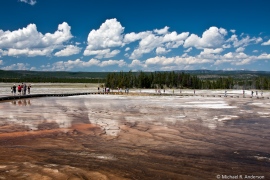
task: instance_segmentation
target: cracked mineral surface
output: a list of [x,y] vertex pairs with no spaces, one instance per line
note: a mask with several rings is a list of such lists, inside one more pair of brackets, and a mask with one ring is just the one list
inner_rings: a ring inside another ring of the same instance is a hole
[[270,111],[270,99],[240,98],[210,97],[192,96],[143,96],[121,95],[86,95],[84,96],[36,98],[1,102],[0,107],[0,179],[116,179],[216,179],[217,175],[256,175],[270,178]]

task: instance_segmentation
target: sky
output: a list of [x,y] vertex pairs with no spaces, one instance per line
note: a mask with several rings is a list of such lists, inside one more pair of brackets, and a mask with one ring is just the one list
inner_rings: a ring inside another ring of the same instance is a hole
[[195,70],[205,69],[210,70],[237,70],[270,71],[270,25],[269,21],[270,13],[269,9],[270,5],[270,0],[154,0],[63,0],[1,0],[0,11],[0,70],[59,71],[89,72],[146,71]]

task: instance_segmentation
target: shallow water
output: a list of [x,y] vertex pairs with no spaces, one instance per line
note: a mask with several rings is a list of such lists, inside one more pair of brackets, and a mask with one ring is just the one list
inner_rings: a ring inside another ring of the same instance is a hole
[[257,175],[269,177],[270,159],[270,133],[269,100],[253,99],[247,98],[243,99],[198,97],[152,96],[85,95],[85,96],[38,98],[3,102],[0,103],[0,179],[35,179],[39,178],[56,179],[92,179],[210,179],[216,179],[216,175]]

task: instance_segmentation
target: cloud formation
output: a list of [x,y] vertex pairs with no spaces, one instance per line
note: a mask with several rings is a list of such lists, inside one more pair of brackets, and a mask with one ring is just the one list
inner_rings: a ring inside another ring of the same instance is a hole
[[118,54],[118,51],[111,51],[110,48],[119,47],[123,45],[123,37],[122,32],[123,34],[124,29],[120,23],[115,19],[111,19],[107,20],[101,25],[99,29],[91,31],[88,36],[87,41],[88,46],[85,49],[83,54],[86,56],[95,55],[100,58],[101,57],[107,58],[112,56]]
[[[124,33],[125,28],[116,19],[107,19],[98,29],[94,29],[89,32],[86,42],[78,42],[71,33],[71,27],[65,22],[59,25],[55,32],[43,34],[37,30],[36,24],[30,24],[24,28],[12,31],[6,31],[0,30],[0,59],[0,65],[1,69],[33,69],[29,64],[23,63],[15,63],[2,68],[5,56],[10,56],[17,57],[24,56],[28,57],[43,56],[47,56],[54,59],[55,63],[51,63],[38,67],[44,70],[71,70],[95,66],[100,68],[112,66],[127,69],[131,68],[147,70],[167,70],[180,68],[184,69],[204,66],[205,67],[219,67],[223,64],[234,66],[246,65],[261,60],[269,61],[270,57],[269,53],[258,49],[262,46],[270,45],[270,40],[260,37],[252,37],[244,33],[240,35],[236,34],[236,30],[227,30],[223,28],[213,26],[207,29],[199,35],[189,32],[182,32],[170,31],[169,26],[159,29],[147,30],[145,31]],[[73,60],[69,60],[65,61],[64,58],[72,55],[79,55]],[[84,60],[89,56],[94,56],[88,61]],[[56,59],[61,56],[61,61]],[[257,57],[253,54],[257,52]],[[72,37],[76,40],[71,41]],[[256,50],[252,50],[255,46]]]
[[227,36],[227,32],[225,29],[221,28],[214,27],[210,27],[209,29],[205,31],[202,35],[202,37],[199,37],[199,36],[195,34],[191,34],[185,41],[184,46],[186,48],[190,47],[194,47],[198,49],[209,48],[218,48],[223,46],[225,39],[226,34]]
[[119,67],[121,67],[126,66],[126,62],[123,60],[110,60],[102,61],[93,58],[88,61],[83,61],[79,59],[74,60],[63,61],[59,61],[54,63],[50,66],[43,66],[44,70],[62,71],[68,71],[73,69],[74,68],[82,68],[95,66],[99,67],[103,67],[116,65]]
[[56,52],[54,55],[58,57],[67,56],[74,55],[80,53],[81,49],[81,48],[78,47],[73,45],[69,45],[67,46],[66,47],[66,48],[61,50],[61,51]]
[[265,46],[266,45],[270,45],[270,39],[266,42],[265,42],[261,44]]
[[20,0],[18,1],[23,2],[33,6],[34,5],[37,3],[36,0]]
[[18,56],[22,55],[31,57],[36,56],[49,56],[54,50],[62,48],[64,43],[71,39],[73,37],[70,31],[71,27],[65,22],[61,23],[63,24],[59,24],[58,29],[53,33],[46,33],[44,36],[42,33],[38,32],[37,28],[35,24],[30,24],[25,28],[13,31],[6,31],[0,30],[0,51],[3,56]]

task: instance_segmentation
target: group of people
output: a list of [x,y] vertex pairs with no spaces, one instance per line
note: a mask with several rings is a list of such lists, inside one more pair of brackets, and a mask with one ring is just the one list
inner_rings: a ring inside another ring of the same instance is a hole
[[21,83],[23,84],[19,84],[17,87],[15,84],[11,87],[11,92],[15,97],[16,93],[17,91],[18,93],[18,95],[26,95],[26,93],[27,91],[29,95],[30,94],[31,84],[25,85],[27,84]]
[[[251,90],[251,95],[253,98],[254,91],[252,91]],[[256,93],[256,96],[258,96],[258,91],[255,91]],[[261,96],[263,96],[263,91],[261,91]]]

